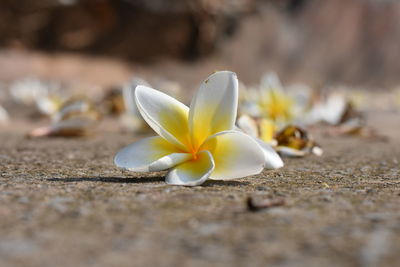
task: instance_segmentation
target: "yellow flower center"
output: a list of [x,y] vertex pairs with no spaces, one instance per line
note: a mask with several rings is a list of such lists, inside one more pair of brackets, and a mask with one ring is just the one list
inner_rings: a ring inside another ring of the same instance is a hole
[[280,92],[275,90],[271,90],[265,98],[261,100],[260,104],[266,116],[274,121],[278,121],[280,120],[287,121],[291,120],[293,116],[292,111],[293,106],[294,102],[292,98]]
[[193,160],[197,160],[198,156],[198,152],[200,152],[196,149],[191,149],[190,153],[192,154],[192,158]]

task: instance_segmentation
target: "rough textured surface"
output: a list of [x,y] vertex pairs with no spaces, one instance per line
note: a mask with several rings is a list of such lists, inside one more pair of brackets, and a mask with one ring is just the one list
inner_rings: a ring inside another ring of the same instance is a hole
[[[369,141],[353,138],[318,138],[326,152],[323,157],[312,157],[286,160],[286,165],[282,170],[264,172],[260,175],[230,182],[209,182],[203,186],[194,188],[167,186],[163,181],[163,173],[144,174],[124,173],[113,166],[112,157],[122,147],[134,140],[133,135],[119,133],[116,121],[105,121],[101,127],[102,131],[97,137],[88,139],[65,139],[61,138],[30,140],[24,138],[24,133],[34,126],[21,119],[16,119],[13,125],[0,132],[1,143],[0,150],[0,266],[203,266],[208,263],[217,266],[352,266],[396,266],[400,259],[400,148],[398,114],[387,112],[370,115],[370,122],[390,137],[389,142]],[[286,205],[256,212],[247,211],[246,199],[249,195],[259,200],[267,198],[285,198]]]

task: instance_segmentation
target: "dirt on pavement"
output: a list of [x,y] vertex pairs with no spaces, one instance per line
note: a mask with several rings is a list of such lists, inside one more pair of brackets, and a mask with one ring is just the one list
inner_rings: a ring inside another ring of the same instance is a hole
[[[311,156],[298,159],[285,159],[285,168],[272,171],[266,170],[258,175],[228,182],[210,181],[199,187],[170,186],[164,183],[164,173],[147,174],[123,172],[114,166],[113,157],[118,150],[140,137],[119,131],[117,121],[109,119],[101,124],[98,135],[92,138],[62,138],[26,139],[26,132],[36,126],[21,118],[15,119],[10,126],[0,132],[0,266],[258,266],[398,266],[400,258],[400,146],[398,114],[391,112],[369,113],[370,124],[389,137],[387,142],[350,137],[317,137],[325,152],[322,157]],[[246,203],[248,196],[256,201],[284,199],[283,204],[256,211],[249,210]]]

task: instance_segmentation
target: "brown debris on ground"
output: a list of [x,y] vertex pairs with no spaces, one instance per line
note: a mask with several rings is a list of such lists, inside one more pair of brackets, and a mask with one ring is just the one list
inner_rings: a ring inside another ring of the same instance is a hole
[[260,200],[256,200],[251,196],[249,197],[248,197],[246,201],[247,207],[248,210],[251,211],[255,212],[271,208],[285,205],[286,204],[286,200],[284,198],[266,199]]

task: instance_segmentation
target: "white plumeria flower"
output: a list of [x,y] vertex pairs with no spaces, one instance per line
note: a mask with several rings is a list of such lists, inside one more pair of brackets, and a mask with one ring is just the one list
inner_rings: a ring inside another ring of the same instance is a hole
[[273,149],[242,132],[235,130],[235,123],[238,101],[238,81],[235,73],[224,71],[215,73],[202,83],[189,108],[173,98],[157,90],[144,86],[138,86],[134,91],[134,96],[138,109],[145,120],[159,136],[146,138],[132,144],[119,151],[115,157],[114,161],[117,166],[130,171],[143,172],[169,170],[165,180],[168,184],[192,186],[199,185],[208,179],[227,180],[243,177],[260,173],[264,167],[279,168],[283,166],[283,162]]
[[68,96],[63,92],[60,84],[56,82],[51,81],[47,81],[41,80],[37,78],[25,78],[14,82],[9,86],[10,93],[15,102],[26,105],[35,105],[39,112],[44,115],[51,116],[55,114],[61,107],[63,103],[67,100]]
[[265,119],[255,119],[247,115],[241,115],[237,122],[240,129],[244,132],[255,138],[259,138],[264,142],[272,146],[281,156],[292,157],[302,157],[311,153],[320,157],[323,153],[323,150],[313,140],[312,136],[305,130],[297,126],[292,125],[288,125],[278,132],[276,124],[273,121]]
[[83,136],[92,134],[94,128],[98,123],[100,119],[100,114],[95,110],[94,106],[88,99],[82,98],[78,98],[76,99],[72,99],[63,104],[61,108],[57,113],[53,115],[52,119],[52,123],[48,126],[40,127],[35,129],[28,133],[29,137],[58,136],[65,136],[69,137],[76,136]]
[[309,107],[312,93],[312,90],[307,85],[301,84],[295,84],[285,87],[282,84],[277,74],[273,72],[271,72],[264,75],[261,80],[260,89],[260,96],[259,103],[262,116],[270,119],[274,121],[280,126],[299,121]]
[[28,77],[23,79],[17,80],[10,84],[9,89],[11,95],[15,102],[27,105],[34,105],[38,98],[44,97],[48,95],[49,88],[47,84],[39,79],[31,77]]
[[360,113],[355,109],[353,104],[343,94],[335,92],[330,94],[323,100],[321,100],[317,103],[314,106],[305,117],[303,121],[306,124],[314,124],[319,122],[323,122],[332,125],[339,125],[349,123],[360,126],[365,123]]
[[247,98],[241,103],[244,112],[254,117],[264,118],[274,122],[281,127],[291,122],[301,119],[301,115],[306,111],[310,103],[311,95],[311,89],[305,85],[297,84],[284,88],[276,73],[267,73],[262,78],[258,90],[250,89],[246,91]]

